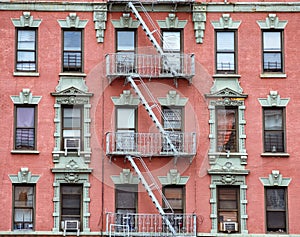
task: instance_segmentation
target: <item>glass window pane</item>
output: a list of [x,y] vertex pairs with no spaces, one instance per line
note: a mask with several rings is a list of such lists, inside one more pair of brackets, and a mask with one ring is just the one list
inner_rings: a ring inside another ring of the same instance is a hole
[[135,47],[135,32],[133,31],[118,31],[117,34],[117,50],[127,50],[134,51]]
[[234,51],[234,32],[217,32],[217,51]]
[[180,41],[181,43],[180,36],[180,32],[163,32],[163,50],[166,51],[180,51]]
[[263,39],[264,51],[280,51],[281,49],[281,33],[279,32],[263,32]]
[[281,53],[264,53],[264,69],[281,69],[282,66],[281,61]]
[[286,217],[285,216],[285,212],[268,212],[267,215],[267,221],[268,219],[267,227],[269,231],[273,229],[277,230],[275,229],[283,229],[284,232],[286,227],[285,222]]
[[17,56],[18,57],[17,61],[20,62],[35,62],[35,52],[30,52],[18,51]]
[[34,111],[35,111],[33,107],[17,107],[17,127],[20,128],[33,128],[34,126]]
[[264,111],[265,129],[266,130],[282,130],[283,128],[283,117],[282,110],[271,110],[265,109]]
[[64,31],[64,50],[67,51],[80,51],[81,49],[81,32],[79,31]]
[[135,109],[123,108],[118,108],[117,111],[117,128],[120,129],[134,129],[135,127]]
[[235,66],[235,62],[234,55],[233,53],[218,53],[217,56],[217,70],[234,70]]
[[18,50],[35,50],[35,31],[25,30],[18,30]]
[[267,189],[267,210],[277,210],[285,211],[286,207],[285,196],[285,189],[273,189],[269,188],[271,189]]
[[16,186],[14,190],[15,207],[33,207],[34,199],[33,187],[25,186]]

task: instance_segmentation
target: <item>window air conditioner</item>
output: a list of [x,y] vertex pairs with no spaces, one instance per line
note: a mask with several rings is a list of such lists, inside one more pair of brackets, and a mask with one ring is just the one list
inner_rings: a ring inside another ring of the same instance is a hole
[[78,157],[80,154],[80,138],[65,138],[64,141],[65,157],[67,154],[68,150],[77,150],[78,152]]
[[221,231],[228,232],[234,232],[238,231],[238,223],[236,222],[225,222],[221,223]]
[[62,228],[64,232],[64,236],[65,236],[67,231],[75,231],[77,232],[77,236],[79,236],[80,228],[80,222],[76,220],[64,220],[66,221],[62,221]]

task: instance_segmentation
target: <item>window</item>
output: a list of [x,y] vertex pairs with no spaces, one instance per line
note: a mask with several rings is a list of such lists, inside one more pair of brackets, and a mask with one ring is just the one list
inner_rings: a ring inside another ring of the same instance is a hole
[[236,40],[235,31],[217,31],[216,34],[216,72],[219,74],[232,74],[237,73],[236,62],[237,61],[236,56]]
[[135,69],[135,58],[136,40],[135,31],[131,30],[126,31],[122,30],[117,30],[116,33],[116,43],[117,41],[116,50],[117,54],[116,63],[117,72],[124,73],[133,72]]
[[63,71],[66,72],[82,72],[83,70],[83,65],[82,40],[82,31],[78,30],[68,30],[64,29],[63,32]]
[[75,185],[61,184],[61,221],[72,220],[80,221],[81,220],[82,204],[82,185]]
[[263,38],[263,71],[266,72],[283,72],[283,62],[282,35],[282,31],[264,31],[262,32]]
[[182,51],[181,31],[163,31],[162,34],[163,37],[162,48],[164,52],[164,56],[166,57],[166,62],[164,66],[164,70],[169,70],[177,72],[180,72],[181,68],[181,59],[180,55]]
[[237,125],[237,109],[235,108],[227,107],[224,107],[220,108],[216,108],[217,130],[217,135],[216,133],[217,139],[217,151],[220,152],[226,152],[230,151],[233,152],[237,152],[238,150],[238,145],[237,147],[238,142]]
[[117,150],[128,151],[134,151],[136,148],[136,140],[135,136],[136,130],[136,108],[117,108],[117,112],[116,119],[117,117],[116,126],[116,133],[117,131],[116,138],[116,146]]
[[36,107],[34,106],[16,106],[15,109],[16,116],[15,117],[15,149],[18,150],[35,150],[36,148],[35,140],[36,134],[36,124],[35,120],[36,114]]
[[119,224],[123,224],[128,225],[130,229],[134,228],[135,224],[134,219],[135,221],[134,215],[129,215],[132,214],[136,214],[137,212],[137,200],[138,186],[136,185],[116,185],[115,190],[116,212],[117,213],[116,222]]
[[[172,208],[175,214],[184,214],[185,196],[185,188],[184,186],[176,185],[167,185],[163,187],[163,193],[166,198],[168,202]],[[164,202],[163,203],[163,208],[166,208],[166,206]]]
[[13,193],[14,197],[13,202],[13,216],[14,214],[13,221],[13,229],[16,230],[33,230],[34,228],[34,219],[35,207],[34,209],[35,201],[35,187],[32,185],[14,185],[13,188]]
[[278,187],[279,188],[270,187],[266,187],[266,212],[267,232],[276,232],[278,233],[287,232],[287,223],[286,219],[287,217],[287,213],[286,188]]
[[62,144],[65,150],[67,149],[71,151],[80,151],[80,149],[82,142],[82,106],[65,106],[63,107],[62,108],[62,126],[63,140],[63,144]]
[[238,231],[239,213],[239,187],[227,186],[219,186],[218,188],[217,186],[218,206],[218,213],[219,231],[223,231],[227,232]]
[[[165,131],[167,132],[172,143],[175,147],[178,152],[182,151],[184,150],[183,145],[183,135],[182,131],[183,127],[183,112],[182,108],[178,107],[170,107],[164,106],[163,108],[162,106],[163,116],[163,126]],[[172,150],[166,139],[163,140],[163,141],[163,150],[164,152]]]
[[285,152],[285,132],[284,109],[282,108],[264,108],[263,110],[264,122],[264,148],[265,152]]
[[16,71],[25,72],[36,72],[37,70],[37,43],[36,30],[28,29],[18,29],[16,30],[17,34],[17,39],[16,66]]

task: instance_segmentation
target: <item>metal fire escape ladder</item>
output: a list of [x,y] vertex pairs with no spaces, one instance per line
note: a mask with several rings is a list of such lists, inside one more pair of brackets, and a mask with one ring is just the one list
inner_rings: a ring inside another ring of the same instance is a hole
[[152,27],[153,27],[153,31],[151,32],[149,28],[145,22],[142,18],[138,11],[132,2],[129,2],[128,5],[132,12],[140,23],[147,36],[157,51],[162,57],[164,68],[168,68],[170,72],[171,72],[173,76],[176,76],[177,72],[169,65],[169,63],[168,59],[164,53],[164,52],[159,44],[153,35],[153,33],[157,32],[158,35],[159,33],[159,35],[162,40],[162,37],[159,32],[159,31],[153,22],[151,18],[143,6],[141,2],[139,2],[141,8],[147,17],[148,21],[150,22]]
[[[175,156],[179,153],[178,152],[176,148],[172,142],[169,136],[169,135],[164,129],[154,112],[152,108],[159,108],[159,105],[154,102],[152,106],[150,106],[135,82],[135,80],[139,81],[141,84],[145,89],[145,90],[150,97],[150,98],[154,98],[153,97],[149,89],[139,76],[138,78],[134,80],[132,77],[133,76],[129,76],[128,75],[127,80],[131,85],[134,90],[139,97],[142,103],[150,117],[155,124],[158,129],[162,135],[163,139],[166,139],[167,144],[169,145]],[[160,111],[163,117],[164,120],[165,118],[162,112]]]
[[[160,204],[152,190],[156,190],[161,196],[164,203],[165,203],[166,209],[168,209],[172,212],[169,214],[173,214],[173,210],[171,206],[162,192],[155,180],[142,158],[138,157],[133,158],[132,156],[126,156],[126,157],[129,161],[137,174],[138,175],[141,182],[145,188],[152,201],[159,212],[164,222],[168,227],[173,236],[176,235],[176,231],[174,227],[168,218],[168,216]],[[152,183],[148,184],[144,176],[138,167],[134,159],[138,159],[142,165],[145,170],[145,172]]]

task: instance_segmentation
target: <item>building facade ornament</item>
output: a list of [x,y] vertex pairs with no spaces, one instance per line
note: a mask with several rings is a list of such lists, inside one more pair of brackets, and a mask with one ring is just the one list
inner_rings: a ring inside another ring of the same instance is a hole
[[104,32],[106,28],[107,14],[107,6],[105,5],[98,5],[94,7],[93,18],[94,23],[96,32],[97,43],[103,43],[104,41]]
[[189,176],[181,176],[181,174],[177,171],[179,170],[174,169],[170,169],[166,176],[158,176],[158,178],[160,182],[163,186],[166,185],[186,185],[189,179]]
[[214,29],[231,29],[235,30],[238,29],[241,23],[241,21],[233,21],[229,14],[222,14],[222,15],[219,20],[220,21],[211,21],[212,26],[213,24]]
[[138,176],[133,175],[133,173],[129,170],[131,169],[123,169],[120,173],[120,175],[114,175],[110,177],[115,185],[124,184],[128,184],[135,185],[139,184],[139,180]]
[[119,18],[121,19],[115,20],[111,20],[112,25],[113,23],[114,28],[138,28],[139,24],[140,25],[139,21],[135,20],[133,20],[129,13],[123,13],[123,15]]
[[206,22],[206,6],[200,5],[194,5],[193,8],[192,19],[194,23],[194,34],[196,39],[196,43],[203,43],[204,34]]
[[115,96],[111,97],[112,100],[115,106],[138,106],[139,102],[140,104],[140,99],[136,97],[134,97],[130,90],[124,90],[122,94],[119,95],[121,96]]
[[80,20],[79,15],[78,17],[76,13],[69,13],[65,20],[57,20],[61,28],[77,28],[82,29],[80,28],[85,28],[85,27],[88,22],[88,20]]
[[179,97],[181,96],[174,90],[170,90],[166,96],[167,97],[163,97],[157,98],[159,102],[162,106],[185,106],[188,100],[188,98]]
[[284,29],[286,26],[288,22],[289,21],[283,20],[279,20],[278,16],[276,14],[272,13],[271,12],[265,20],[258,20],[257,23],[261,29]]
[[33,19],[33,17],[30,12],[23,12],[19,19],[12,19],[12,23],[13,23],[15,27],[36,27],[36,28],[40,26],[42,20],[38,19]]
[[272,170],[271,174],[269,174],[269,177],[264,178],[260,178],[260,180],[264,186],[280,186],[287,187],[290,183],[292,179],[290,178],[283,178],[283,177],[279,170]]
[[30,90],[31,89],[25,88],[20,92],[19,96],[10,96],[14,104],[30,104],[35,105],[39,104],[40,100],[41,100],[42,96],[33,96]]
[[25,167],[21,167],[19,172],[15,175],[9,175],[9,177],[12,183],[15,184],[36,184],[38,181],[40,177],[39,175],[32,175],[32,174],[29,170],[29,168]]
[[261,106],[264,107],[286,107],[289,102],[290,99],[288,98],[280,98],[278,91],[270,91],[269,96],[268,94],[267,98],[260,98],[258,99]]

